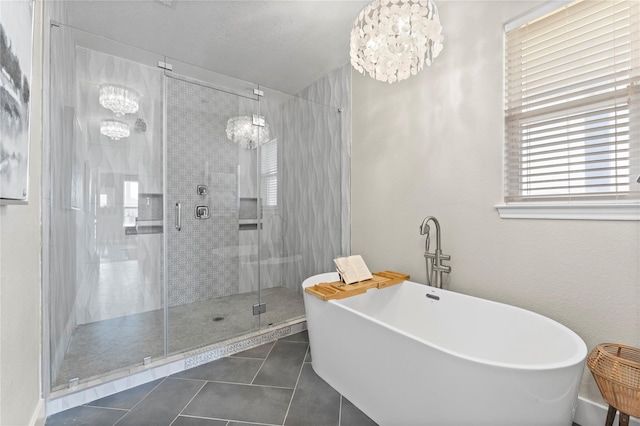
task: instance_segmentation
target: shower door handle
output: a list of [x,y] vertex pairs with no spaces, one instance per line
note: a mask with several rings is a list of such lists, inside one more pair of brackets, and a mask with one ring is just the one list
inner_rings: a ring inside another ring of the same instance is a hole
[[177,202],[175,206],[175,227],[177,231],[180,231],[181,229],[181,203]]

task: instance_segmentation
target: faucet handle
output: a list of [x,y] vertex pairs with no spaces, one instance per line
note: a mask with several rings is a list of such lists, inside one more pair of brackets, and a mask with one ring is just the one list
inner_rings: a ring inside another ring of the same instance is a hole
[[450,266],[442,265],[433,265],[433,270],[442,272],[446,273],[450,273],[451,272],[451,268]]

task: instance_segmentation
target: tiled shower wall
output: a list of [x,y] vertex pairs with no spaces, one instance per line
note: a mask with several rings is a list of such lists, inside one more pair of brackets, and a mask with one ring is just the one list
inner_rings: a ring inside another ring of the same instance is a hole
[[312,275],[335,270],[334,258],[350,253],[349,208],[349,172],[351,137],[351,67],[347,64],[331,72],[302,91],[285,106],[283,123],[285,135],[281,168],[282,181],[280,198],[284,223],[284,242],[289,257],[298,256],[297,261],[283,263],[287,287],[298,290],[303,280]]
[[[166,102],[167,120],[167,175],[166,192],[168,211],[167,243],[168,247],[168,306],[174,306],[238,293],[238,247],[239,243],[238,192],[238,147],[227,139],[225,129],[228,118],[238,115],[239,107],[238,96],[202,85],[197,82],[175,77],[168,77]],[[204,204],[210,208],[210,219],[195,219],[195,207]],[[174,207],[177,202],[181,204],[182,229],[178,231],[174,225],[177,216]],[[197,194],[197,185],[208,185],[209,193],[203,196]]]

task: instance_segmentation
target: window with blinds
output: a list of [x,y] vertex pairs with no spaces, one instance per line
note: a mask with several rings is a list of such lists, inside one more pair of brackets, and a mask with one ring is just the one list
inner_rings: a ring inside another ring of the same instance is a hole
[[277,138],[266,143],[261,146],[261,165],[262,183],[261,190],[262,206],[277,206],[277,190],[278,183],[277,174],[278,170],[277,165]]
[[640,184],[636,183],[640,168],[640,1],[595,1],[581,0],[570,3],[548,14],[505,28],[505,203],[558,201],[569,202],[620,201],[640,201]]

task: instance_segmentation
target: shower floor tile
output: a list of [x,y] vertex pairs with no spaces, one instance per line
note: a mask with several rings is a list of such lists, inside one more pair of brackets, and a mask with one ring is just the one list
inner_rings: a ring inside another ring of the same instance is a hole
[[[271,324],[278,324],[304,315],[304,306],[301,292],[280,287],[262,290],[261,301],[267,304],[267,312],[259,317],[253,315],[252,307],[258,300],[256,292],[246,293],[183,305],[169,308],[169,353],[177,353],[204,346],[248,333]],[[163,325],[164,315],[162,310],[156,310],[80,325],[74,330],[69,348],[60,367],[53,388],[64,386],[73,378],[88,379],[125,367],[141,364],[144,358],[149,356],[153,359],[162,357],[164,353],[164,330]]]
[[[107,426],[133,424],[139,425],[206,426],[290,425],[301,426],[309,425],[360,426],[376,425],[373,421],[316,375],[311,366],[305,359],[309,349],[307,331],[226,358],[221,359],[97,401],[50,416],[46,421],[46,426],[61,425],[102,425]],[[256,363],[261,364],[254,380],[246,383],[247,374],[238,372],[246,361],[249,370]],[[259,377],[291,385],[284,387],[257,383]],[[295,377],[291,382],[292,371]]]

